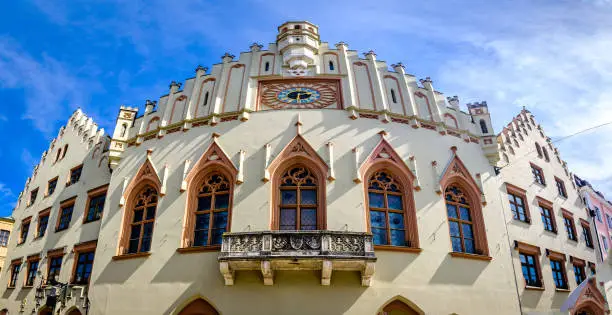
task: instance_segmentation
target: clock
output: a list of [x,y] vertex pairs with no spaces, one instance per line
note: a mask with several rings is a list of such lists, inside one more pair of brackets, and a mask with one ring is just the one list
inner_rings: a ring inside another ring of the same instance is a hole
[[341,108],[340,95],[339,80],[333,79],[284,79],[280,80],[274,80],[260,81],[259,86],[258,110],[271,109],[308,108],[326,108],[330,107]]

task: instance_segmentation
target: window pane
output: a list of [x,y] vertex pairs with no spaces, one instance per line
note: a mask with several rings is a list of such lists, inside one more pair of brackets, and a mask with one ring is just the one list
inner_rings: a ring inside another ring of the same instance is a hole
[[523,203],[522,198],[518,197],[516,199],[516,203],[519,205],[523,205]]
[[379,211],[370,211],[370,215],[371,227],[374,228],[386,228],[386,219],[385,212]]
[[466,249],[465,252],[468,253],[475,253],[475,250],[474,241],[470,239],[465,239],[465,245]]
[[153,222],[149,222],[144,225],[143,233],[143,237],[150,237],[152,236],[153,226]]
[[155,217],[156,206],[151,206],[147,208],[147,210],[146,219],[149,220],[156,218]]
[[398,195],[387,195],[388,207],[390,209],[403,210],[402,197]]
[[526,259],[524,255],[522,254],[520,254],[520,257],[519,255],[521,263],[526,263]]
[[316,230],[316,220],[317,222],[316,213],[316,209],[301,209],[301,216],[300,220],[301,226],[300,230]]
[[450,230],[450,235],[453,236],[459,237],[460,235],[459,227],[459,223],[451,221],[449,222]]
[[389,222],[390,228],[395,229],[404,229],[404,218],[403,214],[399,213],[388,212],[389,218]]
[[283,230],[295,230],[296,228],[296,209],[292,209],[282,208],[280,212],[280,229]]
[[380,208],[384,208],[384,195],[379,193],[368,192],[369,200],[369,206],[371,207]]
[[215,195],[215,209],[227,209],[229,206],[229,194],[223,194],[219,195]]
[[149,237],[143,237],[142,243],[141,247],[140,252],[148,252],[150,249],[151,242],[151,238]]
[[292,205],[297,204],[297,192],[294,190],[281,190],[281,204],[290,204]]
[[215,212],[213,218],[213,228],[217,229],[221,229],[225,230],[227,226],[228,211],[224,211],[222,212]]
[[140,236],[140,232],[141,226],[139,225],[135,225],[137,226],[132,226],[132,229],[130,235],[130,239],[138,239]]
[[471,220],[470,213],[469,209],[464,207],[460,207],[460,216],[462,220],[472,221]]
[[449,204],[447,204],[447,213],[450,218],[458,218],[457,213],[457,207],[453,205]]
[[203,196],[198,198],[198,206],[197,210],[199,211],[208,210],[210,209],[211,201],[211,196]]
[[143,217],[143,211],[145,210],[138,210],[134,211],[133,223],[139,222],[142,221]]
[[211,246],[212,245],[220,245],[222,242],[222,236],[225,231],[225,229],[214,229],[212,232]]
[[129,242],[128,253],[136,253],[138,250],[139,239],[131,239]]
[[386,231],[385,229],[373,228],[372,227],[373,239],[373,243],[376,245],[387,245],[387,238]]
[[194,234],[193,246],[202,246],[207,245],[208,239],[208,230],[196,230]]
[[463,250],[462,251],[461,239],[457,237],[451,237],[451,239],[453,251],[458,252],[462,252]]
[[473,238],[472,226],[469,224],[463,223],[462,226],[463,233],[464,237],[469,238]]
[[204,213],[206,214],[200,214],[196,215],[195,229],[197,230],[204,229],[208,229],[210,214],[208,213]]
[[404,230],[391,230],[391,245],[400,246],[404,246],[406,245],[405,234]]
[[301,204],[304,205],[316,205],[317,200],[316,191],[317,190],[308,189],[310,190],[302,190],[301,193]]

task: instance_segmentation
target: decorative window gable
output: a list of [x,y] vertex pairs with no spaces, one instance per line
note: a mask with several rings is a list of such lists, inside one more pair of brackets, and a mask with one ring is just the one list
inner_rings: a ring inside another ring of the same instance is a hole
[[[285,161],[289,159],[296,158],[300,158],[308,160],[319,165],[325,165],[325,172],[329,173],[329,166],[325,161],[316,151],[302,135],[298,134],[287,144],[268,166],[268,170],[272,173],[281,164]],[[329,178],[329,174],[326,176]]]
[[[399,169],[408,179],[411,187],[415,179],[415,176],[400,156],[394,149],[388,141],[382,136],[379,142],[367,158],[363,162],[359,169],[359,174],[364,174],[374,163],[384,162],[392,165]],[[416,186],[415,189],[419,189]]]
[[238,171],[237,167],[233,164],[231,160],[227,154],[220,145],[215,136],[211,143],[197,162],[193,166],[189,172],[185,179],[188,184],[192,182],[195,176],[197,176],[200,171],[207,167],[214,165],[226,167],[231,173],[234,177],[237,175]]

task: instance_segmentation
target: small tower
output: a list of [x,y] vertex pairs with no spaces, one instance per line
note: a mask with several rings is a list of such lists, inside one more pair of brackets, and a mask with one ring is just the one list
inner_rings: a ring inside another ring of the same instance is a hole
[[314,70],[316,56],[318,52],[320,44],[320,39],[317,26],[307,21],[289,21],[278,27],[278,33],[276,43],[279,51],[283,58],[283,64],[286,69],[287,74],[295,76],[303,76],[307,75]]
[[470,114],[480,134],[480,144],[491,165],[495,166],[499,159],[498,147],[495,138],[486,100],[481,102],[469,103],[467,105]]
[[129,137],[129,129],[133,126],[137,113],[137,108],[121,106],[120,109],[119,114],[117,118],[116,125],[111,142],[109,156],[109,163],[112,169],[116,167],[120,161],[122,152],[126,149],[127,145],[127,141]]

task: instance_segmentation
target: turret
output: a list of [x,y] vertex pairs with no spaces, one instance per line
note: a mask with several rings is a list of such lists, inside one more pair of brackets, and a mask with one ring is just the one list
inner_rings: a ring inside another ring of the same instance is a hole
[[480,134],[480,144],[491,165],[495,165],[499,160],[498,146],[495,140],[495,135],[493,130],[486,100],[481,102],[469,103],[467,105],[469,112],[477,126]]
[[278,32],[276,44],[283,58],[283,64],[286,69],[286,74],[297,76],[303,76],[307,75],[314,70],[316,57],[318,53],[320,42],[317,25],[304,21],[293,21],[285,23],[278,27]]
[[138,110],[136,108],[121,106],[117,120],[116,125],[111,142],[110,153],[109,158],[110,166],[114,169],[118,165],[120,158],[121,154],[127,146],[127,140],[129,137],[129,129],[133,126],[136,115]]

